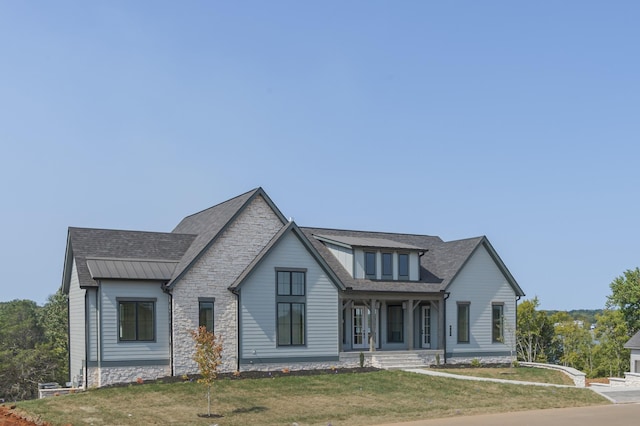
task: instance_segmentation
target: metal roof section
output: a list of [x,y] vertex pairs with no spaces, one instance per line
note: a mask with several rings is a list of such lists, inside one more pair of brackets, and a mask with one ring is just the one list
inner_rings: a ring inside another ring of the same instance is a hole
[[98,286],[89,269],[86,258],[100,259],[155,260],[160,259],[177,262],[181,259],[196,237],[195,235],[168,233],[81,228],[70,227],[68,233],[68,240],[65,267],[63,274],[62,290],[68,293],[73,258],[75,260],[80,287],[85,288]]
[[101,279],[149,280],[169,281],[179,261],[155,260],[106,259],[94,258],[88,258],[86,261],[91,275],[94,280]]
[[326,235],[314,235],[314,237],[320,240],[349,248],[353,247],[374,248],[386,248],[422,251],[428,250],[426,248],[384,238],[365,237]]

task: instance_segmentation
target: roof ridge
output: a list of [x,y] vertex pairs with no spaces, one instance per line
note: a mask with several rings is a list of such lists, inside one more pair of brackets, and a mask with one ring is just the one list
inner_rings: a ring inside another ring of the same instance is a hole
[[263,188],[259,187],[258,187],[253,189],[221,202],[214,205],[206,208],[195,213],[193,213],[184,217],[183,220],[200,214],[217,207],[230,202],[246,195],[260,191]]
[[391,232],[385,231],[371,231],[348,229],[328,228],[306,227],[299,227],[303,229],[323,231],[334,231],[349,232],[364,233],[375,234],[392,235],[396,235],[422,237],[432,237],[441,239],[441,237],[434,235],[423,234],[409,233]]
[[176,235],[193,236],[196,234],[189,234],[169,232],[157,231],[149,231],[135,230],[123,229],[101,228],[79,227],[74,227],[70,226],[68,230],[94,231],[123,232],[141,234],[153,234]]

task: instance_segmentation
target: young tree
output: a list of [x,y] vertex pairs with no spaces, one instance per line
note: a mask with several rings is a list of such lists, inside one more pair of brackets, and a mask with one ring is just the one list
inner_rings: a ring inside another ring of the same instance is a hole
[[211,418],[211,390],[213,383],[217,376],[217,371],[218,367],[221,363],[221,356],[223,348],[220,337],[216,337],[213,332],[207,331],[206,327],[202,326],[196,330],[190,331],[195,342],[196,349],[193,358],[198,365],[200,370],[201,377],[198,382],[207,385],[207,393],[208,409],[207,416]]
[[620,377],[623,373],[629,369],[629,350],[623,347],[628,340],[628,329],[621,311],[617,310],[606,310],[601,314],[596,316],[597,321],[595,331],[595,337],[599,342],[596,349],[599,356],[598,363],[598,373],[606,375]]
[[527,362],[546,362],[550,361],[547,356],[552,343],[554,333],[553,326],[546,314],[542,311],[538,311],[539,301],[537,297],[532,298],[534,299],[522,301],[517,308],[517,323],[516,332],[517,354],[518,358]]
[[633,270],[626,270],[623,275],[616,278],[611,282],[610,286],[612,294],[607,297],[606,308],[619,308],[627,325],[629,337],[635,334],[640,328],[640,268],[637,267]]
[[68,297],[60,290],[49,296],[45,305],[38,311],[39,323],[41,325],[45,339],[51,347],[51,356],[56,360],[55,367],[55,378],[58,383],[65,383],[68,379],[69,374],[68,359]]

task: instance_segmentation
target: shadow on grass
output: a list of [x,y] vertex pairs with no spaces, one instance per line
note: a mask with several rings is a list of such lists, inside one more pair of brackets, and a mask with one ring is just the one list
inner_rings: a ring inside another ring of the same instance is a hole
[[225,417],[222,415],[213,413],[211,414],[198,414],[198,417],[205,418],[220,418]]
[[252,406],[254,407],[244,408],[240,408],[233,410],[234,415],[235,414],[254,413],[256,413],[263,412],[268,410],[269,409],[263,406]]

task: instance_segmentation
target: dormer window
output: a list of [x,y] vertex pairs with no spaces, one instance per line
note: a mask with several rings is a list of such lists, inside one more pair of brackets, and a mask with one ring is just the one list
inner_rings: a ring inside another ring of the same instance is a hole
[[399,253],[398,256],[398,280],[409,280],[409,255],[405,253]]
[[376,252],[365,252],[365,277],[368,279],[376,279]]
[[382,252],[382,280],[393,280],[393,253],[386,253]]

